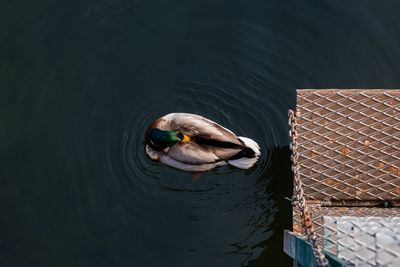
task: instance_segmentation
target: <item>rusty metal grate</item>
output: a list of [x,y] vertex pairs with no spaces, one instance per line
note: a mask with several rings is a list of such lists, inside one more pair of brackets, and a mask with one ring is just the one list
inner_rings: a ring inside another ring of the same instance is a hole
[[[299,154],[297,167],[308,208],[312,220],[319,245],[325,245],[326,250],[357,265],[368,266],[383,265],[398,266],[400,258],[400,235],[398,231],[400,223],[400,90],[355,90],[297,90],[296,122],[297,142],[292,148]],[[304,231],[301,222],[299,207],[295,206],[293,212],[293,232],[304,235]],[[389,216],[395,224],[381,221]],[[385,225],[387,231],[381,231]],[[381,225],[376,227],[377,220]]]
[[314,200],[335,199],[339,200],[348,199],[368,200],[373,199],[398,199],[400,195],[400,90],[298,90],[297,106],[296,110],[299,151],[300,174],[303,184],[303,188],[307,199]]
[[[297,123],[298,145],[300,172],[304,192],[314,224],[319,243],[322,245],[324,223],[323,216],[356,216],[360,217],[377,216],[400,216],[400,208],[389,209],[377,208],[373,207],[384,200],[388,201],[396,207],[400,207],[400,90],[297,90],[297,106],[296,111]],[[293,211],[293,231],[300,234],[304,234],[301,228],[301,219],[297,206]],[[324,207],[332,203],[343,207]],[[368,204],[370,207],[361,207]]]

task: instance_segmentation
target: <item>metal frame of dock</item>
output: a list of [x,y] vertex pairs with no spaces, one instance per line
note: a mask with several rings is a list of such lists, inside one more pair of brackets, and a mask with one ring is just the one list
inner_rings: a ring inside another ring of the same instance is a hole
[[[343,89],[313,90],[305,89],[297,91],[297,105],[294,114],[296,125],[291,125],[296,132],[296,145],[292,153],[298,154],[296,166],[308,213],[312,219],[312,226],[316,239],[315,244],[321,246],[331,265],[342,266],[400,266],[400,90],[361,89]],[[285,251],[301,266],[311,266],[306,255],[300,256],[298,252],[302,244],[306,247],[302,250],[305,254],[307,243],[303,237],[309,233],[304,230],[307,223],[304,219],[304,215],[298,205],[293,206],[293,232],[285,232]]]

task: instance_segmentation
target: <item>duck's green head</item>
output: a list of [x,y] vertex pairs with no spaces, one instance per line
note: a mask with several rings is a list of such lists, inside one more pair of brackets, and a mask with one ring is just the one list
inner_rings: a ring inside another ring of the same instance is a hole
[[148,145],[154,149],[157,150],[161,150],[169,146],[171,146],[183,140],[184,139],[184,135],[178,131],[175,131],[161,130],[157,128],[152,128],[149,132],[146,139]]

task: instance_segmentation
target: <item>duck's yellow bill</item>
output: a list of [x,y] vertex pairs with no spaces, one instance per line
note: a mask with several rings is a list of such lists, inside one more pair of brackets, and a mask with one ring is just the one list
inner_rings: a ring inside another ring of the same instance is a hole
[[190,137],[187,135],[183,134],[183,140],[182,138],[181,142],[186,143],[186,142],[190,142]]

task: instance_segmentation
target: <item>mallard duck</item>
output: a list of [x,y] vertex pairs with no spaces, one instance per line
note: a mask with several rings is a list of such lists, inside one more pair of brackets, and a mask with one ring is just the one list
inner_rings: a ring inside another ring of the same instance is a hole
[[257,143],[249,138],[238,136],[231,131],[216,123],[208,119],[198,115],[186,113],[171,113],[154,121],[147,129],[145,134],[146,152],[150,159],[161,162],[172,167],[185,171],[196,172],[206,171],[221,165],[229,164],[241,169],[247,169],[253,166],[257,161],[260,155],[260,149]]

